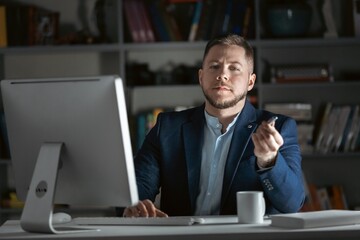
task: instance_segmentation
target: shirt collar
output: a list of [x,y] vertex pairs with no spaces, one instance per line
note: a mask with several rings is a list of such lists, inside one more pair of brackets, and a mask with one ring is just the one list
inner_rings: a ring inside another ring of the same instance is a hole
[[[205,121],[206,119],[207,126],[213,130],[220,130],[222,129],[222,125],[219,121],[217,117],[211,116],[204,108]],[[241,112],[239,112],[235,117],[231,123],[228,126],[226,130],[227,133],[230,129],[232,129],[235,124],[236,121]]]

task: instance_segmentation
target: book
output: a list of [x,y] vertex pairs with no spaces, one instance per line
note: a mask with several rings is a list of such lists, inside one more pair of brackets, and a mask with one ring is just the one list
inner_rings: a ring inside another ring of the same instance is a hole
[[169,34],[166,28],[162,14],[160,9],[159,8],[159,1],[151,1],[147,3],[147,5],[149,12],[150,18],[153,25],[155,34],[155,38],[159,41],[164,41],[162,42],[170,41],[171,39]]
[[360,151],[360,127],[359,129],[358,127],[357,132],[355,135],[357,136],[354,140],[352,144],[351,149],[353,151]]
[[225,12],[221,27],[221,34],[227,33],[229,31],[231,15],[232,15],[233,1],[234,0],[227,0],[226,5]]
[[28,27],[29,36],[28,39],[28,45],[51,45],[55,43],[58,37],[59,27],[59,13],[55,12],[45,9],[37,7],[31,6],[27,6],[27,13],[29,21],[31,21]]
[[314,228],[336,226],[360,224],[360,211],[342,210],[325,210],[321,211],[302,212],[296,213],[271,215],[271,226],[276,227],[296,229]]
[[303,205],[300,211],[303,212],[313,211],[328,210],[349,210],[347,199],[342,185],[339,184],[327,185],[319,187],[312,183],[308,183],[304,175],[304,182],[306,197]]
[[298,138],[298,142],[302,153],[312,153],[314,149],[313,144],[313,137],[314,125],[310,123],[299,123],[297,124]]
[[203,7],[203,3],[202,0],[198,0],[200,1],[197,1],[194,14],[191,25],[189,34],[188,41],[195,41],[197,32],[198,32],[198,29],[201,16]]
[[315,149],[316,151],[320,151],[323,144],[323,143],[327,129],[328,129],[328,120],[333,104],[330,102],[328,102],[325,106],[319,122],[316,127],[318,128],[318,131],[315,138]]
[[231,32],[235,33],[236,34],[244,36],[243,35],[243,25],[245,14],[247,8],[247,4],[246,0],[238,0],[233,2],[233,6],[232,11],[233,11],[231,15]]
[[55,44],[57,40],[59,31],[59,12],[53,11],[33,5],[22,4],[18,3],[10,3],[6,5],[7,41],[8,46],[20,46],[43,45]]
[[332,4],[333,4],[331,0],[325,0],[323,1],[322,10],[321,8],[322,12],[324,21],[325,28],[326,26],[326,30],[324,33],[324,37],[327,38],[331,37],[335,38],[338,37],[338,33],[334,17]]
[[217,1],[216,10],[213,17],[213,21],[211,25],[212,26],[211,31],[208,35],[210,38],[218,35],[222,33],[223,19],[224,21],[225,16],[226,6],[223,2]]
[[7,35],[7,45],[10,46],[22,46],[27,45],[28,39],[28,32],[27,28],[28,24],[27,14],[25,14],[25,12],[26,6],[22,4],[12,3],[6,5],[6,13]]
[[336,128],[334,128],[334,139],[333,144],[331,147],[332,151],[334,152],[338,152],[340,149],[341,144],[344,137],[345,131],[346,126],[351,112],[351,108],[349,105],[345,105],[340,107],[340,111],[337,118]]
[[353,8],[354,25],[354,34],[357,38],[358,37],[360,36],[360,0],[353,0],[353,5],[352,10]]
[[304,204],[301,209],[300,211],[302,212],[313,211],[317,211],[322,210],[318,194],[318,189],[316,185],[311,183],[308,183],[305,177],[303,177],[305,186],[305,190],[306,196]]
[[349,120],[349,128],[344,145],[344,151],[346,152],[351,151],[351,145],[354,140],[357,137],[356,132],[357,134],[359,127],[360,129],[360,107],[359,105],[355,105],[354,107],[353,105],[353,109],[351,117]]
[[320,208],[323,210],[330,210],[332,208],[328,191],[326,187],[319,187],[321,188],[317,188],[317,192],[318,198],[320,204]]
[[123,3],[123,9],[126,23],[131,36],[133,42],[141,42],[140,33],[140,28],[138,24],[138,21],[134,18],[136,18],[134,14],[134,10],[132,6],[133,4],[131,0],[124,0]]
[[268,103],[264,104],[264,109],[268,111],[276,113],[285,115],[293,118],[297,121],[311,121],[312,119],[312,104],[308,103],[305,103],[300,102],[296,103]]
[[243,23],[242,35],[244,38],[248,38],[253,37],[253,17],[253,13],[254,9],[253,2],[251,1],[249,1],[247,6],[246,9],[244,18]]
[[321,121],[316,125],[317,129],[315,146],[315,150],[322,153],[335,152],[346,152],[351,151],[351,143],[356,135],[357,128],[359,124],[359,111],[358,107],[349,105],[336,105],[331,103],[327,103]]
[[204,41],[209,39],[208,33],[211,31],[212,27],[212,23],[214,14],[216,10],[216,1],[214,0],[207,0],[203,2],[203,9],[201,15],[197,33],[196,36],[196,41]]
[[271,66],[270,70],[271,74],[271,83],[288,83],[311,82],[333,82],[334,78],[332,72],[332,68],[327,64],[315,64],[311,65],[277,65]]
[[136,130],[137,134],[136,139],[136,148],[139,149],[142,145],[145,138],[147,134],[152,128],[155,124],[159,113],[163,112],[165,110],[162,108],[156,108],[144,111],[143,111],[137,114],[136,121],[136,125],[137,129]]
[[354,126],[356,123],[357,125],[359,121],[358,116],[359,118],[359,105],[351,105],[350,107],[351,109],[349,114],[348,119],[345,126],[342,140],[340,144],[339,150],[344,152],[348,152],[349,150],[349,143],[353,136]]
[[139,13],[141,23],[144,29],[145,33],[146,41],[149,42],[155,42],[155,37],[153,29],[151,24],[149,15],[146,7],[144,1],[140,0],[136,1],[134,1],[136,5],[136,7]]
[[1,6],[0,4],[0,47],[7,47],[7,29],[6,12],[6,6]]
[[140,40],[140,42],[147,42],[146,29],[145,29],[146,27],[144,22],[142,18],[141,9],[139,5],[139,1],[141,0],[130,0],[131,16],[131,17],[136,23],[137,28]]
[[331,209],[334,209],[347,210],[348,208],[347,200],[346,199],[343,188],[341,185],[333,185],[328,187],[327,186],[327,190],[330,201],[331,207]]
[[180,29],[179,24],[176,20],[174,15],[172,13],[168,3],[164,0],[159,2],[161,3],[159,4],[160,8],[160,12],[162,13],[166,28],[167,28],[167,32],[168,31],[172,41],[182,41],[186,39],[182,34]]
[[323,153],[327,153],[330,152],[335,141],[335,133],[334,129],[338,128],[337,127],[339,116],[341,111],[340,106],[334,105],[332,108],[328,118],[326,128],[324,134],[324,138],[319,150],[319,151]]
[[[360,121],[357,122],[356,127],[354,131],[354,136],[351,141],[350,144],[350,151],[352,151],[359,150],[360,142]],[[360,116],[359,116],[358,120],[359,120]]]
[[189,39],[189,35],[191,31],[191,27],[193,22],[197,6],[197,4],[198,0],[193,0],[187,1],[169,1],[169,3],[167,6],[168,13],[171,14],[176,22],[180,32],[183,39],[187,41]]

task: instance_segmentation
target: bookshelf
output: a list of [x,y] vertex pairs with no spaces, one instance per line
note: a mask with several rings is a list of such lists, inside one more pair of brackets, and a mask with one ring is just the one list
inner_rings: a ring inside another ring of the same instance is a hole
[[[319,11],[315,11],[321,0],[307,1],[314,12],[308,34],[288,37],[279,37],[271,35],[267,26],[266,11],[271,0],[253,0],[252,22],[249,40],[255,50],[255,65],[257,77],[256,88],[251,92],[257,97],[257,106],[263,108],[266,103],[276,103],[299,102],[311,103],[314,122],[322,105],[329,101],[339,104],[360,103],[360,77],[358,60],[360,55],[360,38],[354,35],[352,15],[352,0],[333,0],[333,15],[338,37],[323,38],[324,28]],[[165,41],[157,39],[153,42],[133,42],[127,31],[127,22],[123,13],[124,0],[106,0],[111,8],[106,8],[108,15],[112,17],[110,26],[111,41],[88,44],[82,43],[72,44],[21,46],[11,46],[0,49],[0,78],[16,78],[118,74],[127,81],[127,92],[130,115],[134,116],[140,111],[157,107],[187,106],[196,105],[202,101],[202,93],[197,84],[165,83],[163,79],[159,84],[141,85],[133,84],[128,65],[134,63],[143,63],[147,65],[149,72],[162,73],[161,77],[168,76],[170,67],[182,65],[193,67],[199,66],[206,42],[202,40],[190,41],[186,39]],[[360,152],[353,153],[304,154],[303,159],[304,172],[308,180],[320,185],[339,183],[343,184],[350,206],[354,207],[360,205],[360,185],[356,175],[356,169],[360,167]],[[74,1],[22,0],[25,4],[34,4],[60,13],[59,36],[66,36],[95,28],[91,15],[96,0],[83,1],[79,0]],[[278,84],[271,83],[268,65],[287,64],[308,64],[316,64],[329,63],[333,70],[334,82],[317,82]],[[5,174],[6,164],[0,164],[0,191],[2,192],[6,186]],[[0,219],[3,214],[4,209],[0,209]],[[225,7],[228,1],[221,1]],[[152,75],[154,82],[157,75]]]

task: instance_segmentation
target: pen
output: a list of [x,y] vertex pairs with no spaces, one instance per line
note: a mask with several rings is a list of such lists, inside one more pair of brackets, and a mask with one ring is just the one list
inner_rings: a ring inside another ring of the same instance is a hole
[[274,116],[270,118],[267,122],[269,124],[273,123],[279,118],[276,116]]

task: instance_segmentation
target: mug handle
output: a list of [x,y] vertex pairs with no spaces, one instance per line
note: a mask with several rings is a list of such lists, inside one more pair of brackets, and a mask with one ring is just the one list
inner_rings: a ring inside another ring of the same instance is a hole
[[265,200],[265,199],[266,198],[262,197],[261,202],[261,212],[262,216],[265,216],[266,207]]

